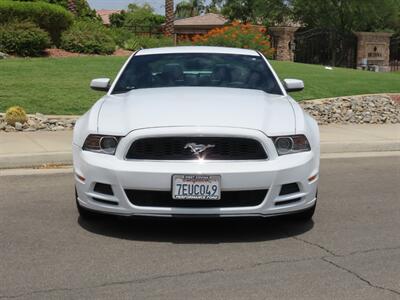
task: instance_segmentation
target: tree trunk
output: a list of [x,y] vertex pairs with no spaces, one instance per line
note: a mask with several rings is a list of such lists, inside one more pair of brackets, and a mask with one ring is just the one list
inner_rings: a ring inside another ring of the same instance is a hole
[[75,15],[77,14],[77,10],[75,0],[68,0],[68,10]]
[[174,4],[173,0],[165,0],[165,18],[166,16],[165,28],[164,30],[166,35],[170,35],[174,34]]

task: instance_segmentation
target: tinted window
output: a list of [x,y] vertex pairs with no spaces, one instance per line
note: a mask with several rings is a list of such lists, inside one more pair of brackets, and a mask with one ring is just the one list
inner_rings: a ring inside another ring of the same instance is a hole
[[281,90],[267,65],[261,56],[256,56],[221,54],[193,53],[185,53],[183,54],[168,54],[146,55],[134,56],[129,63],[114,88],[113,93],[122,93],[134,89],[165,87],[190,86],[217,87],[224,87],[262,90],[268,93],[277,94],[282,94]]

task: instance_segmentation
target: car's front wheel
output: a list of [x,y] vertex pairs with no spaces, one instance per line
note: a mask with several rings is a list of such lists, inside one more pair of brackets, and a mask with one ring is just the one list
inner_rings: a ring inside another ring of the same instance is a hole
[[301,221],[306,222],[312,219],[313,216],[315,212],[317,202],[315,202],[315,204],[311,207],[305,210],[295,214],[293,216],[295,219]]
[[307,209],[293,215],[294,218],[300,221],[306,222],[312,219],[315,212],[317,203],[318,195],[318,191],[317,189],[316,196],[316,200],[313,206]]

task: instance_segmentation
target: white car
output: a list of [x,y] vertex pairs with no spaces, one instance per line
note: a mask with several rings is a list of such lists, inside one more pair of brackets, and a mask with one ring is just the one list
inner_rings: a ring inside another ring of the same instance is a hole
[[304,89],[302,80],[288,79],[280,81],[267,60],[261,53],[252,50],[217,47],[173,47],[141,50],[134,53],[127,61],[112,84],[109,78],[94,79],[91,83],[92,89],[108,91],[95,105],[76,122],[73,138],[73,159],[76,189],[76,202],[81,217],[88,217],[99,212],[123,216],[202,216],[221,217],[258,216],[267,217],[286,214],[294,214],[303,220],[308,220],[313,216],[316,205],[320,154],[318,125],[286,92]]

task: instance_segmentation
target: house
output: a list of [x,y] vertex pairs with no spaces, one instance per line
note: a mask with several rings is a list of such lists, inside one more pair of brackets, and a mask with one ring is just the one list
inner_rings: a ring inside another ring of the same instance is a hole
[[222,27],[230,22],[221,15],[213,13],[208,13],[203,15],[180,19],[174,21],[174,27],[175,33],[179,35],[183,35],[192,36],[198,34],[205,34],[210,30],[216,28]]
[[103,9],[99,10],[96,10],[97,15],[100,16],[104,25],[109,26],[110,24],[110,15],[114,14],[115,13],[119,13],[122,11],[120,10],[110,10]]

